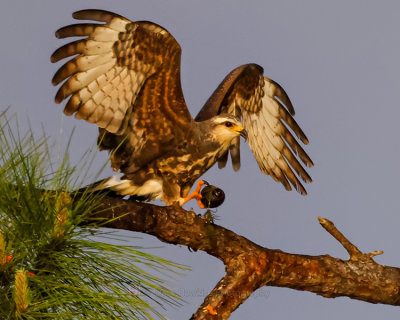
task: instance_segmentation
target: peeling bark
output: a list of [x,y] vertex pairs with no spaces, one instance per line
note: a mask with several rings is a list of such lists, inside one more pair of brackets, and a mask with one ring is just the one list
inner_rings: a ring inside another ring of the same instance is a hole
[[400,269],[381,265],[374,261],[372,257],[383,252],[363,253],[354,245],[328,220],[319,218],[321,225],[344,246],[350,256],[349,260],[343,260],[326,255],[320,256],[313,256],[294,254],[262,247],[239,235],[218,225],[208,223],[192,211],[187,211],[177,206],[161,207],[145,203],[105,196],[101,204],[93,213],[92,219],[105,218],[109,221],[102,225],[105,227],[128,230],[150,234],[167,243],[185,245],[194,250],[201,250],[221,260],[225,264],[226,274],[209,294],[191,319],[228,319],[231,313],[257,289],[264,286],[274,286],[309,291],[328,298],[344,296],[372,303],[400,305]]

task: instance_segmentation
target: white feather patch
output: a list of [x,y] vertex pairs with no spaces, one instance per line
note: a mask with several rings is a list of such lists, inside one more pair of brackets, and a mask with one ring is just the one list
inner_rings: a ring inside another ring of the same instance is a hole
[[122,195],[136,195],[140,196],[153,195],[153,198],[160,198],[162,195],[162,181],[158,179],[152,179],[148,180],[141,186],[134,185],[133,180],[121,179],[124,174],[118,174],[111,177],[104,182],[100,185],[95,188],[95,190],[99,190],[108,188]]
[[137,189],[135,194],[141,196],[151,194],[155,194],[157,199],[160,196],[162,192],[162,183],[160,180],[156,179],[152,179],[147,181],[144,184]]

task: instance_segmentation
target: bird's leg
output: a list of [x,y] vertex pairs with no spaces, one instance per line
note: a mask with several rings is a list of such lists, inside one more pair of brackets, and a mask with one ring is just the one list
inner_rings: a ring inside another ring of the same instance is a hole
[[203,180],[199,180],[195,189],[192,193],[183,199],[183,201],[182,205],[187,202],[193,199],[196,199],[198,204],[201,209],[204,209],[205,207],[203,203],[201,202],[202,196],[200,192],[201,189],[204,184],[206,184],[207,183]]

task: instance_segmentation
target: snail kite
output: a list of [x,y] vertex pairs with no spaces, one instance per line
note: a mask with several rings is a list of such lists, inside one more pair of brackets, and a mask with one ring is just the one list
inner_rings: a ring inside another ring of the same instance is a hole
[[306,136],[293,118],[295,112],[287,95],[280,85],[263,75],[263,68],[255,64],[242,65],[229,73],[208,100],[194,120],[187,109],[182,91],[180,79],[180,67],[181,49],[174,37],[163,27],[147,21],[134,22],[122,16],[102,10],[83,10],[73,13],[74,19],[100,22],[80,23],[63,27],[56,32],[57,38],[82,37],[61,47],[52,54],[51,61],[55,62],[73,56],[55,74],[52,81],[55,86],[62,82],[54,100],[58,103],[69,97],[63,112],[99,126],[99,149],[110,151],[112,169],[121,171],[120,178],[112,177],[102,181],[96,188],[110,188],[119,194],[141,196],[151,199],[159,198],[168,205],[177,202],[181,205],[193,197],[199,200],[200,183],[192,195],[187,195],[195,181],[217,162],[220,168],[225,166],[230,152],[234,170],[238,170],[240,166],[240,136],[246,138],[262,172],[271,176],[288,190],[294,188],[303,195],[307,193],[300,180],[311,183],[311,179],[299,161],[310,167],[314,164],[298,142],[308,143]]

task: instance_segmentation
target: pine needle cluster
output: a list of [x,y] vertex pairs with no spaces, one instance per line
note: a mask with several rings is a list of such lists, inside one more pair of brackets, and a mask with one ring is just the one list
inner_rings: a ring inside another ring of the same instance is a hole
[[[16,119],[7,120],[3,114],[0,118],[0,319],[150,319],[163,317],[154,307],[180,304],[179,297],[168,289],[158,275],[174,272],[180,267],[170,262],[143,252],[139,248],[123,245],[110,244],[104,241],[107,232],[99,227],[83,228],[79,226],[101,200],[100,195],[80,194],[78,201],[73,191],[82,183],[88,183],[85,169],[70,165],[68,158],[68,147],[60,164],[56,168],[52,162],[46,137],[35,138],[31,131],[24,135],[20,135]],[[91,165],[87,153],[84,163]],[[151,275],[148,270],[153,270],[158,276]]]

